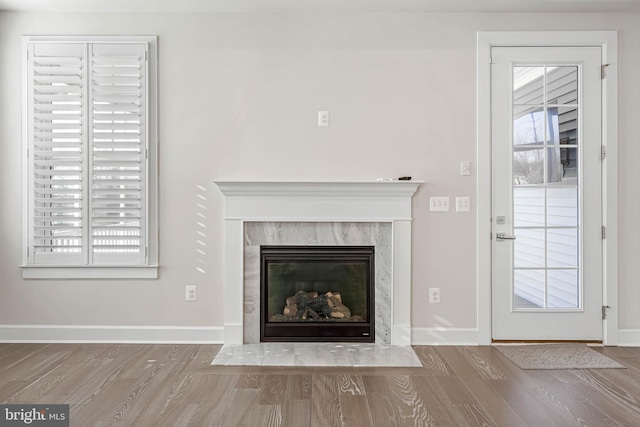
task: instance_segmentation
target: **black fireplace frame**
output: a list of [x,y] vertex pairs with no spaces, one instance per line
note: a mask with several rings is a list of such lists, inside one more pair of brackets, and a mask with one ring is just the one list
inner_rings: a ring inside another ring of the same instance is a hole
[[[375,246],[284,246],[262,245],[260,253],[260,342],[375,342]],[[269,262],[295,261],[318,262],[338,262],[343,261],[364,261],[368,266],[366,304],[368,311],[368,320],[363,322],[268,322],[267,303],[268,289],[267,266]]]

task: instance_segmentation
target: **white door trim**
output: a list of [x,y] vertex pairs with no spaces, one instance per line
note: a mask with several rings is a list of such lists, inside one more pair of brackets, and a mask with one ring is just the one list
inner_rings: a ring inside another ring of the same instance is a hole
[[478,339],[480,345],[491,345],[491,211],[492,207],[491,196],[491,73],[490,54],[492,46],[600,46],[602,50],[602,63],[607,64],[602,96],[603,132],[602,138],[607,154],[606,158],[603,162],[603,223],[606,227],[606,238],[603,243],[603,304],[611,307],[604,322],[603,339],[604,345],[618,345],[618,293],[617,220],[617,142],[618,138],[617,115],[617,31],[531,31],[519,32],[485,31],[477,33],[477,245]]

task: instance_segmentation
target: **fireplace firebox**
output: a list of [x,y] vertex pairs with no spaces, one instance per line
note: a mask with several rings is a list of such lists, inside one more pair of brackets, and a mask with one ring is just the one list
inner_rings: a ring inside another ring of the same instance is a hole
[[265,342],[300,341],[348,342],[374,342],[374,287],[375,275],[373,246],[261,246],[260,341]]

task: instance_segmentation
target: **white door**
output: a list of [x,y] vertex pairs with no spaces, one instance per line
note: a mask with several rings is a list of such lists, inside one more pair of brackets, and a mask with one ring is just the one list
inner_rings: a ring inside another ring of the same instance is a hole
[[602,275],[601,80],[601,47],[493,47],[492,52],[492,335],[494,340],[602,340]]

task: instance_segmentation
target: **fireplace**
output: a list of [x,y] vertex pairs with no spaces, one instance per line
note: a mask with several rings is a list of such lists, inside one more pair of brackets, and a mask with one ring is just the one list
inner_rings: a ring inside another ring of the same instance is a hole
[[224,197],[224,249],[225,255],[224,278],[224,344],[260,343],[260,247],[264,245],[309,245],[313,246],[332,245],[343,246],[366,245],[375,246],[375,314],[375,336],[375,344],[411,345],[411,199],[422,181],[221,181],[216,182]]
[[374,246],[260,246],[260,342],[283,341],[331,341],[374,342],[375,307],[373,290],[375,281]]

